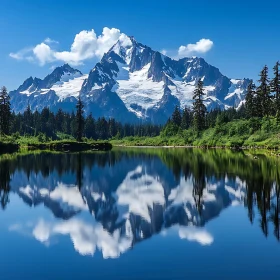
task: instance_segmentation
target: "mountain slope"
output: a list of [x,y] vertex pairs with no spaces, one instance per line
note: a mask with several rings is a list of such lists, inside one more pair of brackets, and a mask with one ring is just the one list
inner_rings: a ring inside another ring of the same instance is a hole
[[75,107],[76,99],[79,95],[79,92],[83,82],[87,77],[87,75],[83,75],[80,71],[71,67],[67,64],[56,68],[52,73],[48,75],[42,80],[38,78],[29,77],[17,90],[10,92],[12,109],[16,112],[23,112],[27,108],[28,102],[32,110],[41,110],[45,107],[50,107],[54,112],[57,108],[61,107],[71,112]]
[[123,102],[128,110],[134,114],[139,118],[159,122],[165,121],[172,113],[176,105],[185,106],[191,106],[193,93],[196,83],[200,77],[204,82],[206,95],[205,102],[209,109],[217,107],[226,108],[232,106],[238,107],[244,98],[245,90],[250,80],[232,80],[221,74],[218,69],[208,64],[204,59],[195,57],[174,60],[150,48],[135,41],[134,37],[127,37],[126,40],[118,41],[103,57],[101,61],[91,71],[88,77],[83,84],[81,91],[81,96],[93,96],[101,90],[115,92]]
[[199,78],[204,81],[206,97],[205,102],[209,110],[216,107],[225,108],[233,106],[238,107],[244,102],[246,88],[250,80],[246,79],[241,80],[231,79],[221,74],[218,69],[208,64],[204,59],[195,57],[176,60],[170,58],[138,42],[132,37],[124,36],[109,50],[95,66],[88,75],[84,75],[79,71],[67,65],[57,68],[43,80],[30,77],[17,90],[10,93],[11,97],[12,108],[17,112],[23,112],[27,106],[28,102],[33,110],[40,110],[47,105],[53,110],[60,108],[68,111],[72,111],[79,93],[85,105],[86,114],[92,113],[94,117],[113,117],[124,122],[135,122],[139,120],[150,121],[163,124],[172,113],[176,105],[185,106],[191,106],[194,88]]

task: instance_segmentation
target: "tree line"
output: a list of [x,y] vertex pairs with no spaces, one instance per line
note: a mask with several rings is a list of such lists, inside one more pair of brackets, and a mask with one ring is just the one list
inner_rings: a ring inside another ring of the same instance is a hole
[[269,80],[268,73],[268,67],[264,66],[259,75],[258,86],[255,85],[252,80],[250,82],[247,88],[245,103],[241,105],[239,109],[231,108],[224,110],[218,108],[208,111],[206,109],[204,95],[205,97],[203,81],[199,80],[194,91],[193,98],[194,100],[192,108],[185,107],[181,112],[179,106],[176,106],[174,111],[164,128],[165,135],[173,135],[177,133],[179,129],[185,130],[191,128],[199,133],[208,128],[237,119],[249,119],[253,118],[276,117],[280,120],[280,81],[279,68],[280,64],[278,61],[273,68],[273,78]]
[[279,63],[278,61],[274,67],[273,66],[273,71],[274,77],[270,80],[268,76],[268,67],[264,65],[264,67],[259,75],[260,77],[259,81],[259,86],[257,86],[251,81],[248,87],[247,91],[245,107],[246,109],[246,115],[248,118],[257,117],[264,117],[275,116],[280,120],[280,88]]
[[123,124],[117,121],[113,118],[106,119],[104,116],[96,119],[91,114],[86,117],[84,115],[84,105],[80,98],[78,100],[76,106],[76,112],[69,113],[65,112],[60,109],[55,113],[46,107],[40,112],[38,111],[32,112],[29,104],[23,113],[14,114],[11,110],[9,96],[5,87],[3,87],[0,92],[0,129],[1,135],[26,136],[37,136],[41,142],[57,139],[57,134],[60,133],[65,134],[61,137],[67,137],[71,136],[81,142],[83,137],[96,140],[98,139],[102,140],[114,138],[121,138],[129,136],[142,136],[151,137],[159,135],[162,126],[145,123],[143,124]]

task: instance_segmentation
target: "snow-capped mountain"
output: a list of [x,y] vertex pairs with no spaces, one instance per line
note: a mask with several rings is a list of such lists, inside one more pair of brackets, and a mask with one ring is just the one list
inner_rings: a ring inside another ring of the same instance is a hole
[[194,88],[199,78],[204,81],[206,97],[205,103],[209,109],[217,107],[226,108],[231,106],[238,107],[244,101],[245,93],[249,80],[245,79],[239,80],[229,78],[221,74],[219,70],[209,64],[202,58],[195,57],[176,60],[170,58],[138,42],[132,37],[124,36],[108,51],[89,73],[89,75],[85,75],[67,65],[57,68],[43,80],[35,78],[28,78],[16,91],[10,92],[12,107],[16,112],[23,112],[29,103],[32,109],[41,109],[46,106],[54,110],[61,108],[72,112],[74,104],[79,93],[86,106],[86,113],[91,113],[96,117],[102,116],[115,118],[121,121],[128,121],[133,122],[141,120],[163,123],[172,113],[176,105],[185,106],[191,106]]
[[71,112],[75,107],[80,90],[83,83],[87,76],[82,74],[78,69],[74,69],[67,64],[63,65],[63,66],[55,68],[53,72],[45,77],[43,80],[31,77],[24,81],[24,83],[16,90],[10,92],[12,109],[16,112],[23,112],[29,104],[32,110],[37,110],[41,111],[44,107],[49,107],[54,111],[60,108]]

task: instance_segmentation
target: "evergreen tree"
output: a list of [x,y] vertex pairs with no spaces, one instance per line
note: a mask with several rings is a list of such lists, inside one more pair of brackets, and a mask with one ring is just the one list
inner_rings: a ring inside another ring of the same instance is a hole
[[182,118],[180,110],[178,105],[177,104],[172,115],[172,119],[171,117],[172,122],[178,126],[181,126]]
[[78,141],[82,141],[82,137],[84,132],[84,122],[85,122],[83,114],[84,112],[83,107],[84,109],[84,105],[79,95],[78,101],[76,105],[76,109],[77,109],[75,118],[76,124],[76,134],[75,132],[76,140]]
[[274,73],[274,77],[271,81],[271,85],[270,83],[271,89],[271,93],[272,91],[275,95],[274,97],[275,99],[275,107],[276,115],[279,120],[280,116],[280,79],[279,68],[280,64],[278,60],[276,63],[276,64],[273,69]]
[[24,124],[24,133],[26,133],[30,135],[32,135],[34,134],[33,121],[33,115],[31,109],[29,102],[28,105],[25,111],[24,112],[23,117],[25,126]]
[[70,124],[70,134],[74,137],[76,136],[76,132],[77,128],[75,127],[77,127],[76,122],[76,117],[74,112],[72,112],[70,116],[69,122]]
[[92,114],[91,114],[86,118],[85,125],[85,136],[88,138],[96,139],[95,128],[95,121],[93,117],[92,118]]
[[64,131],[63,130],[64,118],[64,114],[62,110],[63,109],[59,109],[55,116],[55,122],[56,130],[60,132]]
[[203,82],[200,78],[199,80],[194,91],[193,100],[194,98],[193,109],[193,118],[194,128],[198,131],[200,131],[204,129],[205,128],[206,120],[206,115],[207,111],[206,107],[203,102],[203,97],[205,94],[203,88]]
[[34,126],[35,132],[34,130],[34,135],[37,136],[40,130],[41,125],[40,122],[40,114],[37,109],[36,110],[33,115]]
[[[113,119],[109,119],[108,123],[109,129],[108,127],[109,131],[109,136],[110,138],[114,137],[117,133],[117,128],[115,119],[111,118]],[[133,134],[136,135],[135,130],[135,125],[134,127]]]
[[190,127],[191,119],[191,112],[189,108],[185,107],[182,114],[181,128],[184,129],[188,129]]
[[2,134],[9,135],[9,127],[10,125],[11,113],[10,98],[8,94],[7,88],[4,86],[3,86],[0,91],[0,133]]
[[269,116],[271,114],[272,106],[272,99],[270,93],[270,89],[268,75],[268,67],[265,65],[260,74],[260,78],[258,82],[260,83],[260,84],[257,89],[256,93],[257,93],[256,101],[258,101],[256,103],[258,107],[258,115],[261,117],[265,116]]
[[255,88],[256,88],[254,83],[252,82],[254,81],[250,81],[250,82],[247,88],[247,92],[245,100],[246,100],[245,106],[246,112],[246,116],[249,118],[255,117],[257,114],[255,104],[255,93],[256,95]]

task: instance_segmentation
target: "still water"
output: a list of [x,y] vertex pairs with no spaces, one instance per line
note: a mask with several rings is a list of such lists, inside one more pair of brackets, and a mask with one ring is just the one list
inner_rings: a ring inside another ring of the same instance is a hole
[[279,222],[280,176],[280,159],[259,155],[257,160],[245,152],[236,152],[220,150],[164,149],[116,149],[106,153],[61,154],[39,153],[20,155],[0,155],[0,197],[1,201],[0,220],[0,279],[197,279],[269,279],[280,279],[280,226]]

